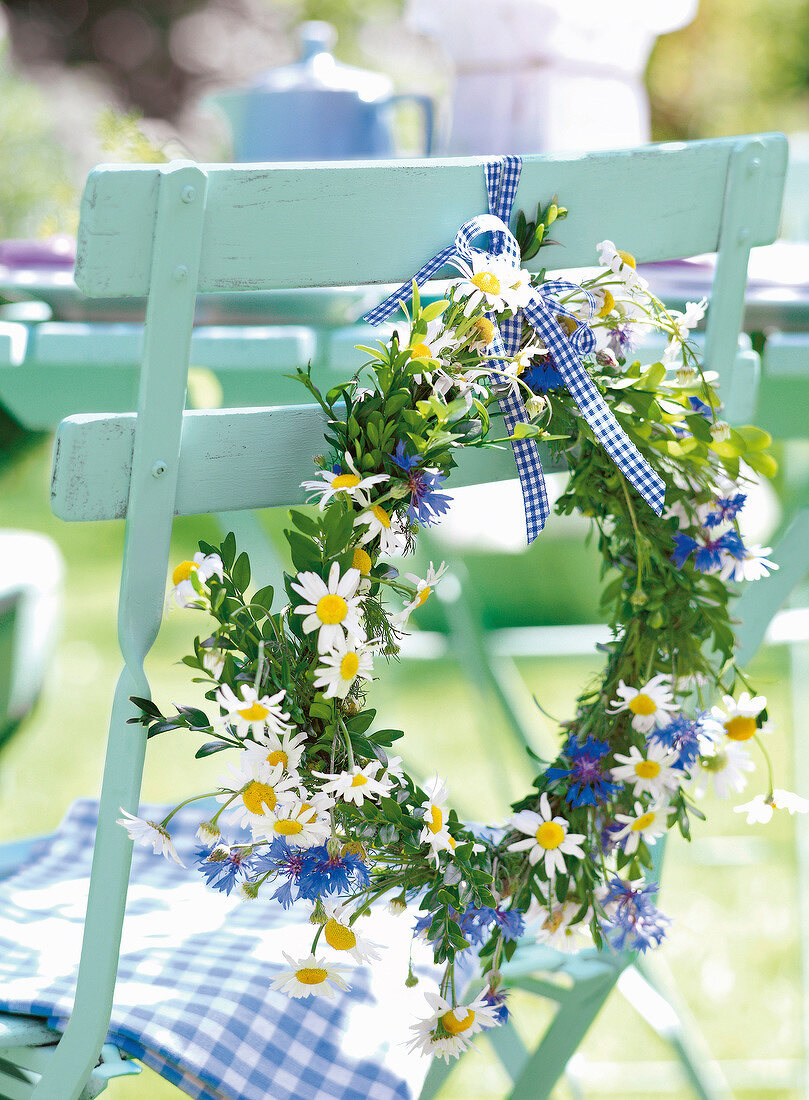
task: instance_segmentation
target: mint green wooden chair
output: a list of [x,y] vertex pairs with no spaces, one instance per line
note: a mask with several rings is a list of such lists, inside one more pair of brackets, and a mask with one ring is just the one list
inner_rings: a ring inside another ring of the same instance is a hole
[[[146,737],[126,722],[134,714],[130,696],[149,696],[143,663],[161,624],[173,516],[300,503],[302,481],[322,443],[322,421],[315,407],[183,411],[196,292],[403,281],[452,237],[460,223],[486,209],[482,159],[420,163],[343,164],[299,167],[172,165],[98,168],[89,177],[82,208],[76,281],[89,297],[148,296],[137,414],[70,416],[57,434],[52,489],[53,510],[66,521],[127,520],[118,620],[124,666],[114,697],[75,1007],[63,1038],[29,1018],[0,1017],[0,1095],[10,1100],[76,1100],[98,1094],[111,1076],[133,1069],[105,1044],[113,994],[132,845],[115,821],[121,810],[137,811]],[[564,226],[564,263],[577,267],[592,262],[594,242],[608,235],[646,261],[706,251],[727,237],[720,264],[728,327],[738,327],[746,250],[772,233],[786,147],[782,137],[773,135],[569,158],[526,157],[516,207],[558,191],[575,214]],[[546,1097],[623,969],[624,958],[604,955],[557,958],[555,965],[574,982],[540,1051],[515,1069],[515,1096]],[[513,477],[512,459],[505,451],[468,456],[454,484]],[[718,343],[711,364],[726,373],[734,352]],[[507,1060],[513,1033],[506,1029],[497,1041]],[[748,181],[740,201],[735,179]]]

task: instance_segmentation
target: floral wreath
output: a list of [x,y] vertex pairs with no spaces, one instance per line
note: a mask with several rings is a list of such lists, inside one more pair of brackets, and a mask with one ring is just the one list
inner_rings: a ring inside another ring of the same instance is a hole
[[[285,576],[285,606],[274,612],[271,587],[250,592],[250,562],[229,533],[219,548],[207,544],[174,570],[170,602],[207,613],[215,623],[183,661],[199,674],[217,716],[184,705],[168,717],[150,700],[135,698],[149,736],[181,728],[204,736],[197,758],[225,751],[231,758],[214,793],[220,806],[199,828],[196,867],[212,888],[251,899],[270,893],[284,907],[309,906],[315,928],[310,956],[292,959],[272,985],[293,997],[327,996],[347,987],[345,957],[361,963],[377,960],[379,948],[362,935],[362,917],[381,900],[395,913],[415,912],[414,932],[427,939],[444,970],[438,994],[427,994],[429,1013],[413,1027],[412,1049],[450,1059],[468,1046],[474,1034],[508,1019],[501,968],[525,932],[565,952],[585,945],[642,951],[661,942],[670,921],[656,908],[650,849],[674,825],[689,839],[698,799],[710,780],[720,797],[744,789],[754,742],[766,760],[768,788],[743,807],[750,821],[769,820],[774,807],[805,810],[809,803],[773,786],[772,770],[761,736],[768,729],[766,705],[733,662],[734,635],[727,607],[734,583],[769,575],[768,548],[744,545],[737,523],[753,473],[773,475],[769,435],[754,427],[732,428],[720,419],[715,375],[703,372],[688,333],[704,316],[705,301],[671,312],[649,290],[632,256],[604,240],[597,273],[557,292],[556,329],[568,340],[584,326],[594,337],[581,365],[646,464],[665,481],[668,508],[661,519],[643,502],[605,451],[558,372],[559,361],[519,310],[548,283],[544,270],[533,277],[514,259],[477,251],[441,300],[423,304],[415,279],[407,321],[375,348],[363,347],[369,361],[351,380],[322,394],[306,370],[296,375],[325,412],[327,457],[316,457],[317,474],[303,485],[317,509],[291,511],[287,538],[294,572]],[[601,598],[612,632],[603,678],[581,694],[554,761],[541,762],[532,788],[498,827],[466,826],[449,806],[448,786],[437,777],[420,788],[389,750],[402,732],[377,728],[365,694],[378,658],[394,658],[409,620],[427,600],[446,567],[401,575],[386,559],[411,552],[419,529],[437,523],[450,505],[443,488],[460,449],[535,439],[567,462],[571,477],[555,511],[589,516],[609,579]],[[520,212],[514,230],[523,261],[550,243],[549,227],[568,213],[554,198],[530,221]],[[176,806],[160,823],[126,815],[120,820],[131,836],[179,863],[169,832]],[[456,959],[475,948],[485,980],[481,994],[465,1002],[456,991]],[[662,361],[643,370],[631,353],[633,338],[646,329],[668,336]],[[498,440],[489,411],[504,395],[521,401],[522,422]],[[512,324],[514,354],[498,354],[498,326]]]

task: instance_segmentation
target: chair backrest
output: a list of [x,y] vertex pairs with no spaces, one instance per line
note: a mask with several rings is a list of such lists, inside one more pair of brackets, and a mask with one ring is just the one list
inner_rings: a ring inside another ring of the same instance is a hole
[[[130,696],[149,696],[143,663],[161,621],[173,515],[299,502],[299,483],[311,470],[311,457],[322,445],[320,414],[312,408],[183,413],[196,292],[402,282],[452,239],[461,223],[487,210],[482,157],[462,160],[306,165],[102,166],[90,174],[82,205],[75,281],[88,297],[148,296],[137,415],[71,417],[61,425],[56,441],[52,496],[55,513],[69,520],[127,517],[119,610],[119,637],[125,664],[116,692],[106,762],[83,952],[75,1008],[65,1036],[36,1094],[44,1100],[71,1100],[79,1093],[64,1084],[76,1067],[89,1069],[104,1038],[109,1017],[132,844],[115,822],[120,807],[136,812],[145,750],[145,733],[125,721],[134,714]],[[705,252],[719,252],[706,356],[720,372],[735,357],[748,250],[775,238],[787,147],[782,135],[768,135],[571,157],[526,156],[514,205],[530,210],[556,192],[572,214],[555,232],[565,247],[553,252],[561,267],[593,265],[597,240],[610,238],[645,262]],[[469,472],[465,480],[501,479],[511,460],[506,454],[488,469]]]

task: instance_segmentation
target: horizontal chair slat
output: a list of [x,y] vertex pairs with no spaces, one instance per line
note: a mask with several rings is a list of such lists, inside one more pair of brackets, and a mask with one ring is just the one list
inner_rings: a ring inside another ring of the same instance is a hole
[[[299,483],[317,473],[310,458],[324,451],[324,417],[318,406],[286,406],[275,408],[189,411],[184,413],[175,514],[184,515],[300,504],[307,498]],[[51,493],[53,511],[61,519],[73,521],[120,519],[126,517],[136,417],[133,413],[72,416],[61,422],[56,436]],[[510,446],[464,451],[457,471],[453,472],[452,486],[512,479],[517,476]],[[557,468],[543,451],[546,468]]]
[[[403,282],[453,237],[461,223],[487,209],[481,157],[449,161],[348,162],[313,165],[200,166],[208,181],[199,290],[204,292]],[[514,209],[525,208],[529,217],[556,192],[574,216],[554,226],[553,234],[565,247],[552,255],[554,267],[583,266],[595,262],[595,244],[605,236],[646,262],[715,251],[730,154],[740,142],[760,142],[759,192],[750,244],[767,243],[776,233],[780,206],[779,189],[769,185],[782,174],[787,144],[779,134],[691,143],[680,157],[669,155],[681,146],[663,145],[583,156],[525,156]],[[75,281],[90,297],[146,295],[148,288],[161,166],[100,166],[90,174],[83,199]],[[536,270],[552,259],[542,251],[528,266]],[[596,181],[599,203],[590,201]]]

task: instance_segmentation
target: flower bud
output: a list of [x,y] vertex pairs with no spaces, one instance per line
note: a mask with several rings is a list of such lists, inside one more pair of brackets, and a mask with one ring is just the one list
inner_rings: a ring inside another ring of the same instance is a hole
[[539,395],[534,395],[526,400],[525,405],[526,411],[532,420],[540,416],[544,411],[547,406],[547,402],[545,398]]
[[730,426],[727,422],[717,420],[713,426],[711,434],[714,442],[723,442],[729,440],[731,431]]
[[630,603],[635,610],[638,610],[645,606],[648,601],[648,596],[642,589],[638,588],[632,595],[630,598]]
[[408,975],[405,981],[406,987],[411,988],[418,984],[418,978],[414,974],[411,967],[409,968]]
[[207,821],[200,824],[196,833],[197,839],[204,843],[211,843],[217,841],[220,836],[219,828],[211,821]]
[[394,915],[401,915],[406,911],[407,907],[406,897],[403,891],[403,893],[389,902],[388,907],[389,912]]
[[309,918],[310,923],[316,925],[321,925],[325,924],[327,920],[327,916],[321,899],[318,897],[313,910]]
[[242,882],[239,887],[239,894],[242,900],[254,900],[257,898],[259,890],[259,882]]

